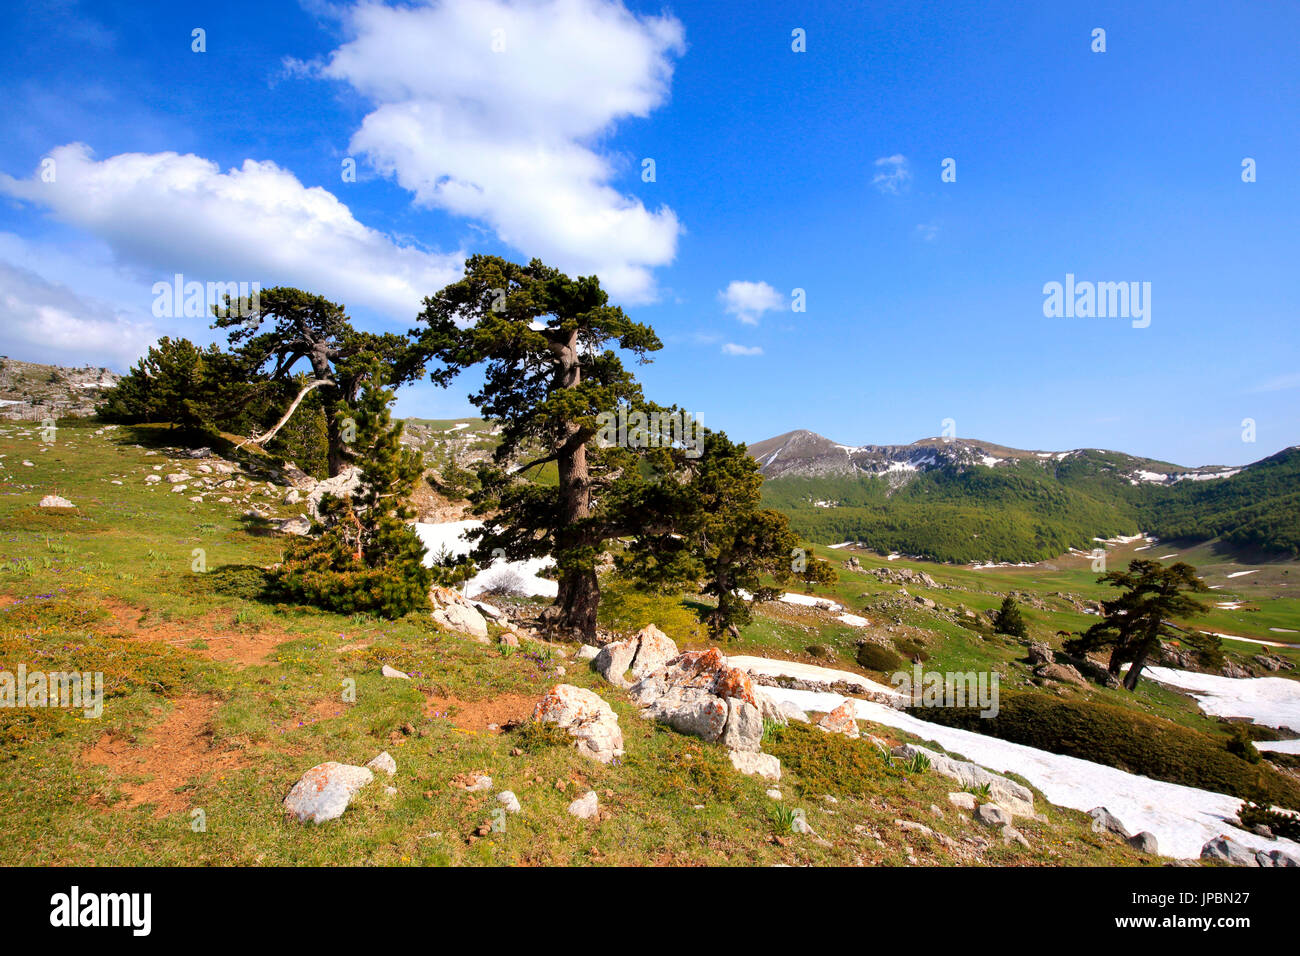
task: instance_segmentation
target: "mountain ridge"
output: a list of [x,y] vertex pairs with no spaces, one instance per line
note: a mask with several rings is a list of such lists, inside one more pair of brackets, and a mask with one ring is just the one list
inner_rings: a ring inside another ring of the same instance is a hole
[[1227,543],[1300,557],[1300,447],[1290,447],[1248,465],[1187,467],[1102,449],[1078,449],[1062,452],[1025,451],[968,439],[924,439],[911,445],[846,446],[804,429],[748,446],[765,477],[764,500],[789,516],[793,528],[809,540],[826,545],[853,539],[885,553],[897,552],[957,563],[989,561],[1032,562],[1053,558],[1071,549],[1091,549],[1093,540],[1145,532],[1167,539],[1202,541],[1218,538]]
[[1022,449],[977,439],[928,437],[906,444],[846,445],[807,429],[797,429],[748,445],[749,452],[760,464],[760,471],[769,479],[793,474],[808,477],[863,474],[871,475],[918,470],[945,465],[994,467],[1011,462],[1031,460],[1046,463],[1089,454],[1129,460],[1136,467],[1129,477],[1136,482],[1171,484],[1183,480],[1204,480],[1231,476],[1270,457],[1241,466],[1215,465],[1188,466],[1103,448],[1077,448],[1057,451]]

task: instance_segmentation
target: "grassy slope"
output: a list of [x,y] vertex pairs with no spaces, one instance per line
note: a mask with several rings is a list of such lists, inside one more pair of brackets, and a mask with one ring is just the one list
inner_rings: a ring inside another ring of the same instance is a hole
[[[1092,834],[1083,815],[1043,805],[1049,820],[1021,826],[1035,849],[1006,848],[977,825],[946,807],[947,780],[889,772],[864,743],[826,738],[835,773],[786,774],[784,805],[801,807],[826,844],[788,834],[778,837],[765,782],[733,773],[722,750],[642,720],[619,693],[570,660],[560,679],[551,647],[537,644],[510,655],[437,630],[425,619],[384,622],[260,604],[214,591],[211,578],[190,571],[195,547],[205,550],[208,567],[276,561],[279,541],[239,519],[247,499],[267,508],[276,497],[258,492],[222,506],[211,493],[201,504],[142,481],[166,456],[149,456],[127,436],[67,426],[50,447],[20,426],[0,426],[0,666],[104,671],[110,697],[99,721],[56,710],[0,711],[0,822],[6,833],[0,864],[199,864],[696,863],[903,863],[912,851],[922,863],[1123,864],[1144,862],[1112,837]],[[553,745],[511,755],[526,739],[456,724],[473,707],[518,706],[561,679],[595,689],[616,708],[626,738],[627,758],[606,768]],[[286,822],[278,803],[303,770],[328,759],[362,763],[386,748],[399,762],[393,797],[379,780],[364,789],[341,820],[319,827]],[[492,819],[492,793],[467,794],[449,785],[455,774],[481,770],[518,794],[525,812],[509,818],[505,833],[473,834]],[[578,822],[564,812],[569,800],[591,788],[611,814],[601,823]],[[919,820],[956,839],[958,850],[898,830],[895,819]],[[42,512],[35,503],[55,490],[79,505],[73,514]],[[382,662],[413,673],[411,683],[380,678]],[[119,756],[108,768],[85,757],[96,746]],[[343,703],[340,691],[346,678],[356,680],[356,703]],[[207,832],[192,831],[192,810],[206,814]],[[840,800],[832,808],[818,799],[827,788]],[[798,745],[797,731],[772,746]]]

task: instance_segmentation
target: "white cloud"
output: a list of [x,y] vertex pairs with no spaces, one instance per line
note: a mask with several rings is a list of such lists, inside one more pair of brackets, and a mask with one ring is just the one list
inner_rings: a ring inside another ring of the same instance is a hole
[[1266,392],[1287,390],[1300,387],[1300,373],[1287,373],[1261,382],[1251,389],[1252,392]]
[[763,354],[763,348],[756,346],[745,346],[734,343],[726,343],[721,347],[724,354],[736,356],[757,356]]
[[176,271],[199,281],[240,281],[299,286],[354,306],[365,306],[403,320],[413,319],[423,298],[460,277],[463,253],[441,254],[396,244],[390,237],[357,221],[340,199],[321,187],[305,187],[293,174],[271,162],[245,161],[242,167],[223,173],[215,163],[194,155],[129,153],[95,161],[88,146],[78,143],[54,148],[55,182],[44,183],[38,173],[23,181],[0,173],[0,192],[47,208],[55,219],[83,229],[108,244],[119,264],[144,279],[169,281]]
[[912,177],[907,158],[899,153],[891,156],[876,159],[874,164],[878,171],[871,181],[882,193],[897,194],[905,191]]
[[135,320],[101,301],[80,296],[61,284],[51,282],[31,271],[0,260],[0,352],[27,360],[64,364],[87,364],[123,369],[134,362],[158,338],[158,331],[148,323]]
[[928,223],[922,223],[915,226],[914,232],[917,237],[926,242],[931,242],[935,240],[939,232],[939,225]]
[[742,322],[748,324],[756,324],[763,313],[770,311],[777,311],[787,306],[783,296],[766,282],[753,282],[734,279],[725,289],[718,294],[726,313],[734,315]]
[[626,302],[647,302],[656,296],[652,268],[672,263],[681,227],[671,208],[647,209],[641,200],[610,187],[616,162],[594,145],[623,118],[643,118],[667,100],[675,57],[684,51],[683,25],[670,15],[640,17],[610,0],[448,0],[398,9],[365,2],[348,11],[345,24],[353,37],[317,68],[323,76],[347,82],[376,105],[351,140],[351,148],[415,196],[417,202],[487,223],[501,240],[529,257],[538,256],[571,273],[598,274],[612,294]]

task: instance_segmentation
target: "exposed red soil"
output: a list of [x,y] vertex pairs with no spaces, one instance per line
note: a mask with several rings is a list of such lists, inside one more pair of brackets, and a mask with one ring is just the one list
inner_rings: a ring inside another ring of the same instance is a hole
[[142,732],[141,739],[134,740],[112,733],[106,733],[92,746],[83,751],[82,758],[86,763],[106,767],[114,776],[146,779],[139,781],[117,781],[124,798],[111,806],[113,810],[129,809],[142,804],[154,804],[154,817],[161,817],[185,808],[190,804],[190,793],[177,790],[192,780],[223,775],[246,764],[245,753],[237,750],[213,750],[211,722],[220,702],[206,696],[176,699],[164,720]]

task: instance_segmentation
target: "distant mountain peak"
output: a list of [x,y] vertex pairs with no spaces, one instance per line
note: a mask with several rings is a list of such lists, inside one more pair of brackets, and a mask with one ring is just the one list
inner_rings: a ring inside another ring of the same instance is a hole
[[1024,461],[1034,461],[1046,466],[1083,455],[1097,460],[1098,466],[1131,484],[1171,484],[1186,480],[1205,480],[1232,476],[1242,469],[1222,466],[1206,466],[1195,469],[1103,449],[1074,449],[1062,451],[1024,450],[976,439],[931,437],[900,445],[845,445],[810,430],[797,429],[748,446],[765,477],[835,477],[844,476],[885,477],[894,485],[906,484],[915,475],[938,468],[1008,467]]

